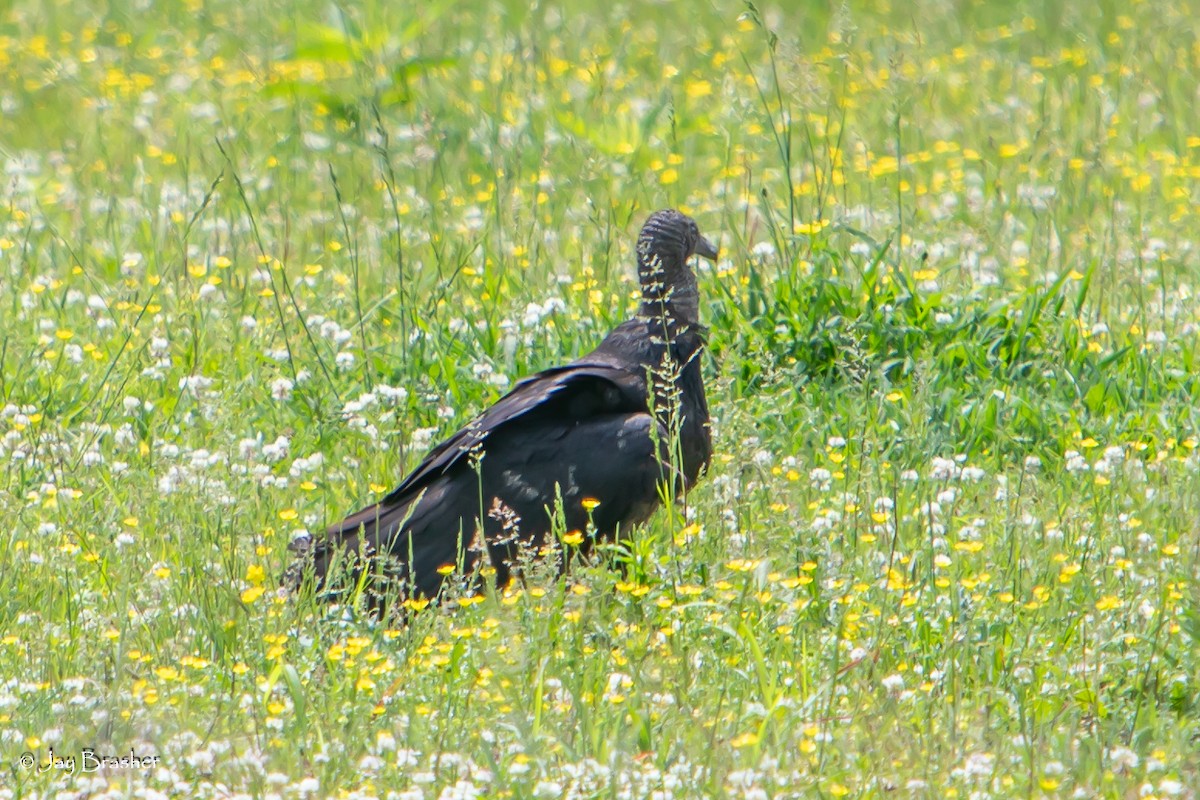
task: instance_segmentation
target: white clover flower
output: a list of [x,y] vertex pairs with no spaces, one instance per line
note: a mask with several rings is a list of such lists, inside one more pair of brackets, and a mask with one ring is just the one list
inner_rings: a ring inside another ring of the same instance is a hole
[[321,452],[316,452],[307,457],[296,458],[289,469],[289,474],[293,477],[299,477],[303,475],[317,470],[324,462],[324,456]]
[[301,137],[304,147],[313,151],[323,151],[328,149],[332,143],[329,138],[320,134],[310,131],[304,131]]
[[850,254],[858,257],[865,258],[870,256],[872,251],[869,244],[860,240],[852,243],[849,248]]
[[194,769],[206,773],[211,771],[215,763],[215,758],[213,753],[206,749],[200,749],[186,755],[184,759],[186,763]]
[[464,780],[459,780],[452,786],[445,787],[438,796],[438,800],[477,800],[480,796],[481,790],[473,784]]
[[981,778],[991,776],[994,770],[995,758],[991,753],[975,753],[968,756],[964,763],[963,770],[967,776]]
[[382,759],[375,755],[371,754],[367,754],[360,759],[357,766],[358,772],[366,774],[377,774],[383,767],[385,763]]
[[[776,254],[776,249],[773,243],[769,241],[763,241],[755,244],[751,250],[751,254],[756,258],[763,259],[771,257]],[[853,253],[853,244],[850,249]]]
[[1158,787],[1161,792],[1173,797],[1183,794],[1185,788],[1183,784],[1176,780],[1169,778],[1165,778],[1159,781]]
[[523,327],[533,327],[540,323],[545,314],[543,306],[535,302],[529,302],[526,307],[522,320]]
[[209,464],[210,456],[210,452],[206,449],[202,449],[193,450],[189,455],[191,466],[200,469],[206,468]]
[[752,769],[745,769],[731,772],[727,775],[726,780],[727,784],[734,789],[740,789],[744,790],[752,787],[759,781],[761,777],[757,771]]
[[167,475],[160,477],[157,483],[160,494],[165,495],[173,494],[178,489],[178,471],[176,467],[171,467]]
[[977,482],[986,477],[986,473],[982,468],[971,466],[966,466],[962,468],[960,475],[961,479],[970,482]]
[[1118,772],[1126,772],[1131,771],[1139,766],[1140,762],[1139,756],[1133,751],[1125,747],[1118,747],[1108,750],[1108,756],[1112,763],[1113,769]]
[[408,396],[407,390],[402,387],[392,387],[385,384],[379,384],[375,387],[375,391],[391,405],[395,405],[404,402]]
[[606,699],[621,692],[633,686],[633,681],[632,677],[624,673],[618,672],[613,672],[608,677],[605,695]]
[[281,435],[274,442],[262,446],[262,452],[264,459],[271,463],[276,463],[287,457],[290,445],[290,441],[287,436]]
[[959,472],[959,468],[954,460],[940,457],[934,457],[931,462],[930,474],[929,477],[933,480],[945,481],[955,478]]
[[356,400],[348,401],[344,404],[342,412],[344,416],[351,416],[360,413],[365,409],[375,405],[377,399],[375,393],[364,393]]
[[410,440],[411,445],[415,448],[423,450],[429,447],[438,429],[434,427],[423,427],[415,429],[412,433]]
[[184,377],[179,380],[178,386],[181,391],[186,391],[196,397],[200,396],[201,392],[211,387],[214,382],[213,379],[202,375],[193,375]]
[[1074,450],[1070,450],[1065,453],[1065,469],[1071,473],[1090,471],[1090,467],[1086,460],[1081,454]]
[[272,381],[270,385],[270,391],[273,398],[278,401],[286,401],[290,399],[295,385],[293,381],[285,377],[279,377]]

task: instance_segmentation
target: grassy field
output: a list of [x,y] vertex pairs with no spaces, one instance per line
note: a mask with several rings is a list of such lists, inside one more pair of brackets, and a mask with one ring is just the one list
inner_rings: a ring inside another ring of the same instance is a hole
[[[365,798],[1196,797],[1200,786],[1200,451],[1197,384],[1200,17],[1189,2],[933,2],[706,4],[485,2],[380,3],[14,0],[0,17],[0,797]],[[724,250],[719,265],[700,265],[717,458],[686,506],[660,512],[632,543],[623,572],[594,565],[394,624],[277,595],[289,541],[386,492],[427,449],[526,374],[582,354],[636,307],[632,239],[648,212],[671,205],[688,211]],[[88,770],[82,751],[159,758],[147,768]],[[76,770],[40,768],[54,751]]]

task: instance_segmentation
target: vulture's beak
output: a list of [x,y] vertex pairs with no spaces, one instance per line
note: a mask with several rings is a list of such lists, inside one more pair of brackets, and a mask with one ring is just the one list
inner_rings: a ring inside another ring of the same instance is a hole
[[696,243],[694,250],[695,254],[714,262],[716,261],[719,254],[718,248],[703,236],[700,236]]

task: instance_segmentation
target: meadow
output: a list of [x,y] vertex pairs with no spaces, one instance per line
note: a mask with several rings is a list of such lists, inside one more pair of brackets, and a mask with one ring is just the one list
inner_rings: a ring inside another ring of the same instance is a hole
[[[0,798],[392,798],[1196,798],[1200,784],[1200,535],[1197,192],[1200,188],[1200,17],[1190,2],[920,0],[831,3],[362,2],[13,0],[0,13]],[[277,592],[291,542],[388,491],[426,451],[527,374],[581,355],[637,307],[633,241],[642,219],[661,206],[684,209],[723,250],[718,264],[699,263],[716,459],[698,489],[635,534],[613,570],[599,562],[413,614],[408,626]],[[159,758],[151,766],[85,771],[81,750]],[[40,770],[52,750],[77,768]]]

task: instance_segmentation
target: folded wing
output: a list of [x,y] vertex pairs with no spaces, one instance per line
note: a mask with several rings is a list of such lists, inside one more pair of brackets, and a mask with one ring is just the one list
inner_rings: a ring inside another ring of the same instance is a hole
[[310,569],[319,588],[324,586],[339,561],[355,580],[367,569],[374,591],[397,582],[402,594],[435,597],[449,574],[473,575],[483,566],[493,566],[502,585],[521,551],[542,546],[550,529],[550,516],[560,501],[567,529],[585,529],[589,522],[600,535],[610,536],[648,518],[658,503],[657,484],[662,474],[666,433],[648,411],[646,377],[605,363],[578,363],[538,373],[523,381],[480,416],[433,449],[393,492],[380,501],[351,515],[329,528],[323,542],[303,541],[296,546],[303,556],[287,577],[296,585]]

